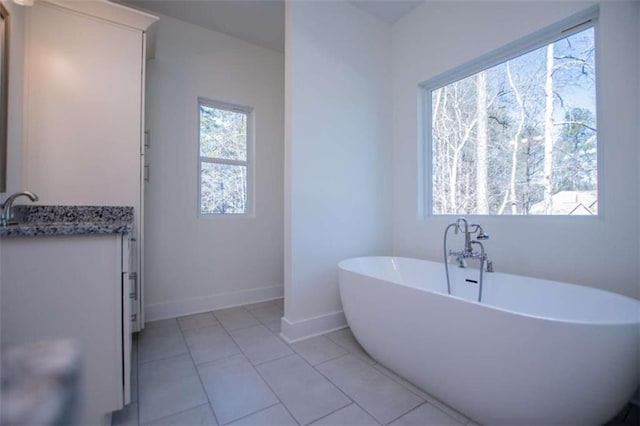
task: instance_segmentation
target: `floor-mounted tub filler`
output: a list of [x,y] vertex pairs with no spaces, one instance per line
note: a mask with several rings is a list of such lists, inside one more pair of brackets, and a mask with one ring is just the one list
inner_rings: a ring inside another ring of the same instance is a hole
[[444,264],[414,259],[390,257],[366,257],[344,260],[339,265],[340,294],[348,322],[357,339],[373,358],[452,407],[485,425],[576,425],[603,424],[623,408],[640,382],[640,301],[620,295],[582,286],[499,273],[485,273],[482,300],[478,302],[478,269],[449,267],[450,295],[448,295]]

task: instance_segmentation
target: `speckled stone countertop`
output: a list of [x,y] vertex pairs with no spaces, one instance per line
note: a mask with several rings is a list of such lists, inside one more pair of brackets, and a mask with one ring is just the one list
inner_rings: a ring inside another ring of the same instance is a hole
[[14,218],[19,223],[5,227],[0,227],[0,237],[20,237],[52,235],[50,236],[93,234],[125,234],[132,231],[133,221],[133,207],[105,206],[55,206],[33,205],[20,205],[14,207]]

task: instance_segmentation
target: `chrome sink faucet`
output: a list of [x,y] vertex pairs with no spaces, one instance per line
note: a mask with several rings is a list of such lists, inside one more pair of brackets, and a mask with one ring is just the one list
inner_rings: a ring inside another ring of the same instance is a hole
[[0,226],[4,227],[11,223],[12,215],[12,210],[13,202],[19,197],[24,196],[29,198],[33,202],[38,201],[39,197],[35,193],[28,191],[24,191],[22,192],[14,193],[7,198],[4,203],[0,204]]

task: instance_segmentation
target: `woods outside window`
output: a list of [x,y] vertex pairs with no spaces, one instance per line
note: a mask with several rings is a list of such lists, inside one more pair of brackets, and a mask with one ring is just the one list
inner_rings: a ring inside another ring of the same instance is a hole
[[566,22],[508,46],[483,58],[444,74],[423,84],[425,149],[430,170],[425,171],[427,212],[436,215],[598,215],[598,176],[596,104],[595,31],[596,12],[572,22]]
[[246,215],[252,213],[252,145],[252,109],[203,99],[199,99],[199,213],[203,215]]

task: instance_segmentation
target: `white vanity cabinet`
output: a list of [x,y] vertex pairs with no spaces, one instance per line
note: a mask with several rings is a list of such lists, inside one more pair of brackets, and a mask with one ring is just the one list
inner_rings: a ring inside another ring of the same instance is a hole
[[79,424],[93,425],[104,423],[106,414],[123,407],[130,399],[131,343],[131,300],[129,252],[130,236],[121,234],[101,234],[97,235],[73,235],[2,238],[1,334],[3,346],[54,338],[72,338],[79,342],[82,353],[82,374]]

